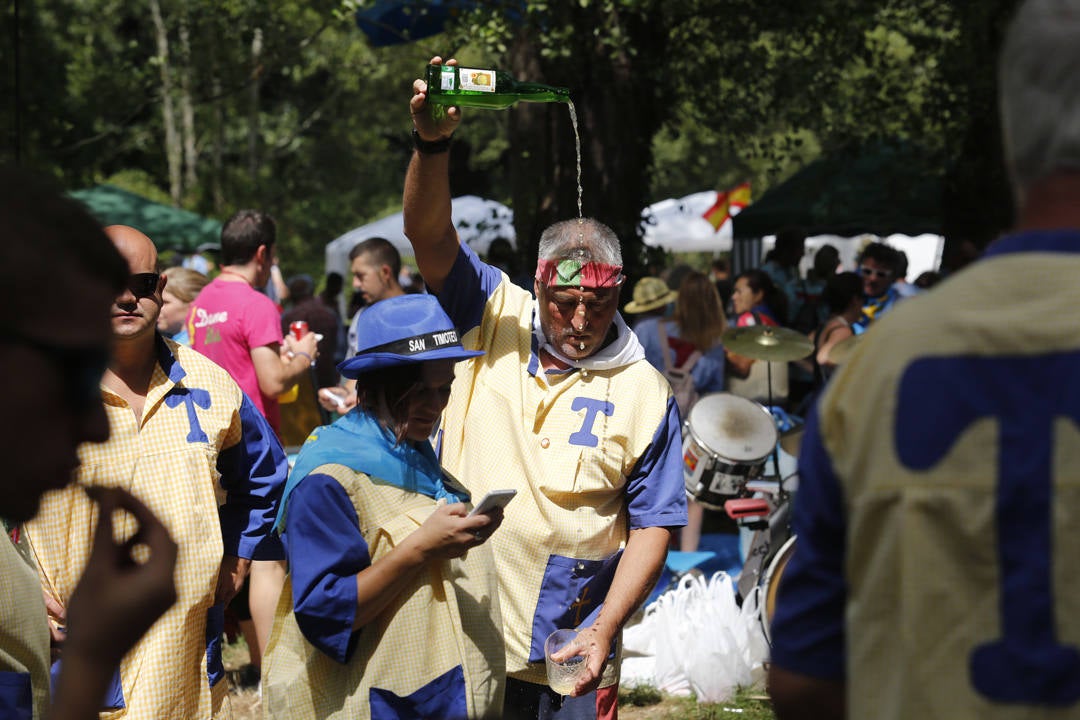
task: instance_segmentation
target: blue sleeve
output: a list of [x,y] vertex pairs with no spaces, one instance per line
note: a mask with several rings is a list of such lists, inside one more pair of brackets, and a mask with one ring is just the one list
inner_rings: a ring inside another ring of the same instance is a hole
[[371,564],[368,545],[361,534],[355,508],[342,485],[330,475],[314,473],[303,478],[291,494],[282,537],[287,553],[291,575],[294,613],[299,627],[305,638],[323,653],[340,663],[347,662],[351,653],[358,599],[356,575]]
[[718,344],[702,356],[691,372],[695,388],[700,395],[711,393],[720,392],[725,389],[725,355],[723,346]]
[[681,426],[677,407],[673,398],[669,398],[665,416],[655,434],[652,442],[638,461],[627,480],[627,488],[630,528],[635,529],[647,527],[681,527],[687,524],[687,505],[683,473]]
[[633,330],[643,348],[646,360],[659,372],[663,373],[665,368],[658,330],[658,321],[654,318],[649,318],[636,324]]
[[778,593],[777,607],[771,628],[773,641],[772,662],[787,670],[812,677],[841,680],[845,675],[844,618],[846,600],[845,561],[845,528],[841,490],[820,435],[818,409],[816,405],[808,418],[799,456],[799,489],[793,511],[793,530],[797,536],[796,549],[782,576]]
[[226,501],[220,509],[220,517],[225,554],[258,560],[279,560],[285,556],[279,539],[272,529],[288,472],[288,462],[284,451],[275,433],[266,420],[247,396],[243,394],[241,404],[237,412],[241,430],[240,440],[234,445],[221,451],[218,456],[217,464],[222,488],[226,491]]
[[463,243],[454,264],[444,282],[442,291],[437,295],[440,303],[453,322],[458,331],[463,334],[480,325],[487,301],[502,281],[509,281],[500,270],[481,261],[474,251]]

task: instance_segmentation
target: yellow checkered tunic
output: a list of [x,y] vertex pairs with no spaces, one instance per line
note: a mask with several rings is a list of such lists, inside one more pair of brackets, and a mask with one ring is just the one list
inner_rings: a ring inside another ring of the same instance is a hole
[[[517,488],[518,494],[506,509],[504,521],[490,541],[495,556],[504,621],[508,676],[528,682],[546,684],[546,669],[539,648],[553,629],[551,614],[561,614],[570,625],[584,624],[606,590],[579,590],[576,578],[587,578],[616,560],[632,526],[629,479],[665,420],[672,395],[667,381],[643,359],[609,370],[577,370],[563,374],[533,374],[525,369],[536,362],[532,331],[535,300],[504,278],[487,300],[480,325],[465,333],[463,346],[486,350],[486,355],[459,363],[449,404],[444,414],[441,462],[450,474],[467,480],[475,498],[498,488]],[[681,475],[674,478],[678,483],[667,495],[681,502],[677,511],[649,508],[638,521],[645,525],[684,525],[685,515]],[[601,688],[617,683],[621,643],[617,643],[616,658],[605,666]],[[650,478],[653,489],[666,485],[666,478]]]
[[1080,508],[1080,399],[1076,380],[1080,366],[1080,327],[1074,313],[1080,301],[1080,235],[1074,231],[1044,231],[1005,236],[994,243],[981,260],[925,295],[906,300],[876,322],[848,364],[833,378],[802,441],[795,527],[799,534],[795,552],[783,575],[774,625],[774,662],[785,668],[811,677],[846,678],[848,717],[886,720],[977,718],[984,720],[1074,719],[1080,717],[1080,581],[1074,553]]
[[[225,371],[193,350],[167,340],[159,344],[159,363],[155,368],[140,423],[122,398],[101,388],[112,434],[106,443],[81,445],[77,482],[89,485],[124,487],[138,497],[162,520],[180,549],[175,573],[178,601],[124,657],[120,668],[125,708],[102,716],[136,720],[193,720],[231,716],[223,703],[228,683],[208,684],[206,616],[213,603],[218,573],[224,550],[218,495],[225,502],[218,465],[219,454],[245,441],[245,458],[255,454],[248,440],[250,403]],[[98,512],[80,488],[74,485],[46,497],[38,515],[26,528],[36,555],[45,589],[65,606],[87,562]],[[257,543],[249,529],[231,541],[230,553],[251,558]],[[135,530],[133,519],[126,515],[115,523],[118,537],[127,537]],[[267,425],[261,442],[278,444]],[[236,501],[245,506],[252,502],[240,489]],[[278,483],[284,482],[284,466]]]
[[[502,630],[491,553],[486,544],[470,550],[464,557],[433,564],[419,573],[379,618],[353,635],[354,648],[344,665],[316,649],[302,634],[293,611],[293,588],[290,580],[282,594],[264,665],[263,695],[266,717],[283,720],[360,719],[372,717],[369,696],[373,687],[405,698],[459,666],[463,669],[468,718],[498,718],[501,714],[504,688]],[[352,503],[373,564],[424,523],[437,504],[432,498],[386,484],[372,482],[368,476],[339,464],[319,466],[313,474],[327,474],[341,484]]]
[[33,718],[43,719],[49,702],[49,661],[50,637],[48,622],[35,567],[25,535],[21,534],[18,547],[6,537],[0,537],[0,576],[3,584],[0,588],[0,681],[8,691],[10,682],[22,682],[22,677],[16,678],[12,674],[23,676],[29,673],[32,692]]

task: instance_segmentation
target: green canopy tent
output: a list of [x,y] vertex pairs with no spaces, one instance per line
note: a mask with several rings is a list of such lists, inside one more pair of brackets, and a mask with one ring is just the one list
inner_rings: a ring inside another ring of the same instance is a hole
[[943,168],[934,166],[917,148],[905,143],[891,142],[848,149],[816,160],[764,195],[733,217],[734,238],[762,238],[788,226],[800,227],[809,235],[835,235],[847,237],[868,233],[883,237],[893,234],[918,235],[925,233],[942,234],[942,214]]
[[103,225],[121,224],[133,227],[143,232],[153,240],[159,251],[171,249],[187,253],[211,246],[215,248],[219,246],[222,223],[186,210],[158,203],[113,185],[103,184],[90,189],[73,191],[70,195],[82,202]]

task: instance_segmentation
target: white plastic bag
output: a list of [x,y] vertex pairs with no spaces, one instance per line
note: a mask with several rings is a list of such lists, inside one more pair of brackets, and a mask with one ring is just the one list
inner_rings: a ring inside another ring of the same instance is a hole
[[745,600],[741,608],[736,604],[733,580],[725,573],[719,572],[707,580],[702,576],[685,575],[676,588],[662,595],[647,608],[642,623],[627,630],[623,645],[631,661],[624,665],[627,685],[650,681],[642,675],[650,669],[644,660],[651,651],[655,660],[652,670],[651,684],[672,695],[695,695],[700,702],[721,702],[730,699],[736,687],[761,683],[764,677],[763,664],[768,655],[768,647],[760,623],[757,590]]

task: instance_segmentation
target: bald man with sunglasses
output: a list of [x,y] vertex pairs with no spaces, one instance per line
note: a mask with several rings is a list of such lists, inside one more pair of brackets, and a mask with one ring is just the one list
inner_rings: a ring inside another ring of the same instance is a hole
[[[126,656],[104,702],[103,711],[122,711],[126,720],[213,718],[221,708],[227,689],[220,654],[224,604],[237,592],[253,559],[279,560],[284,552],[270,531],[287,471],[285,455],[267,420],[224,370],[192,349],[162,337],[156,327],[167,279],[156,272],[157,254],[151,239],[132,227],[110,226],[105,231],[130,267],[126,286],[113,302],[110,314],[113,348],[100,388],[111,431],[108,442],[81,446],[78,482],[88,486],[122,487],[141,499],[162,521],[180,548],[176,570],[177,602]],[[80,489],[69,488],[46,498],[38,517],[27,525],[27,536],[40,565],[43,586],[56,626],[64,625],[64,610],[85,563],[92,529],[98,520],[92,504]],[[118,533],[129,532],[127,519],[117,521]]]

